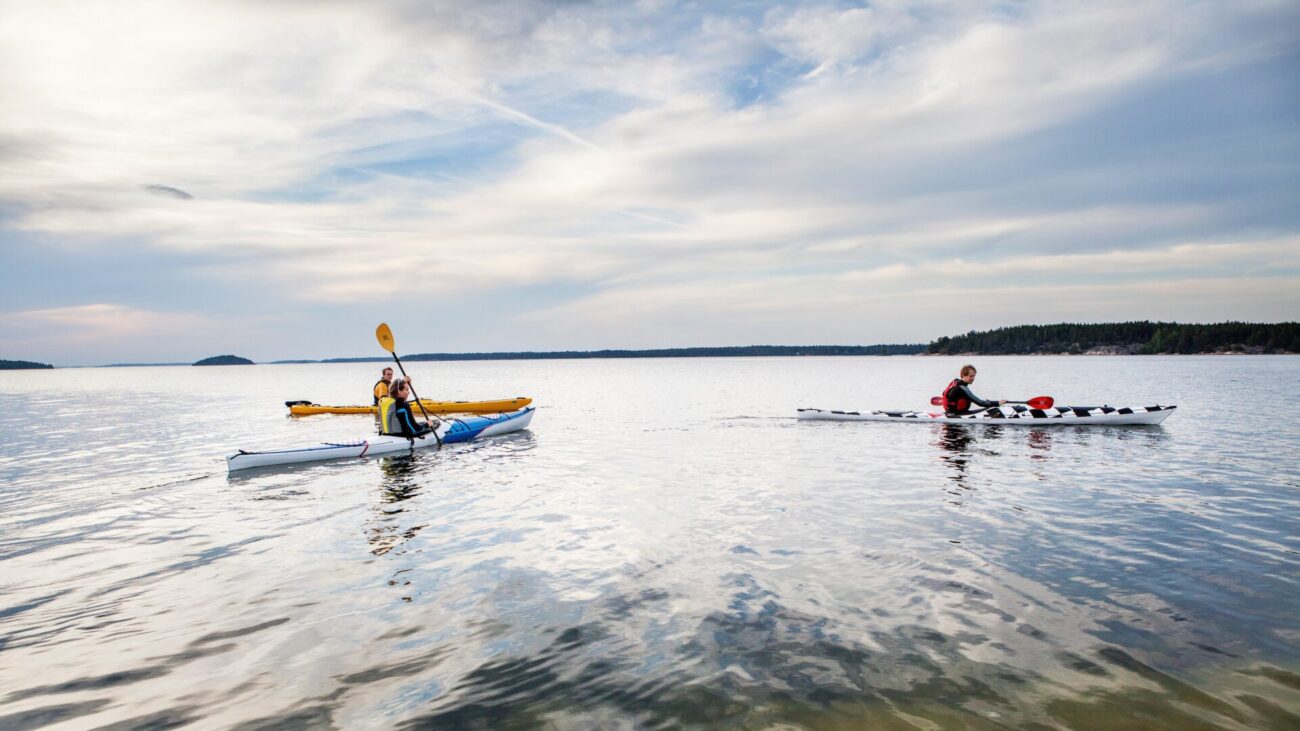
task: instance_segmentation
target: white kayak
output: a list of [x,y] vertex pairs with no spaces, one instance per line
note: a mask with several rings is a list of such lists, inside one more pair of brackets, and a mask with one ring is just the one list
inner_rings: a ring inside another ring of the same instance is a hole
[[941,411],[838,411],[815,409],[798,409],[798,418],[808,420],[858,421],[970,424],[976,423],[1018,426],[1034,426],[1149,425],[1159,424],[1172,414],[1176,406],[1117,407],[1107,406],[1092,406],[1082,407],[1058,406],[1046,409],[1036,409],[1021,405],[1005,405],[958,416],[949,416]]
[[436,428],[437,438],[431,433],[414,439],[398,436],[372,436],[360,439],[334,442],[324,442],[304,447],[262,451],[241,450],[227,457],[229,472],[252,468],[345,458],[356,458],[395,453],[437,446],[440,438],[443,444],[459,443],[486,436],[499,435],[528,428],[535,408],[530,407],[517,411],[487,416],[471,416],[443,420]]

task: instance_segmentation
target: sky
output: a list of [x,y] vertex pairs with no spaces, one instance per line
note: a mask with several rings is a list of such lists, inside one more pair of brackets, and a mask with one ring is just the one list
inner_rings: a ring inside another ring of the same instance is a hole
[[0,357],[69,365],[189,361],[227,352],[258,360],[384,355],[373,337],[378,322],[391,324],[399,353],[920,342],[973,330],[1035,322],[1300,320],[1300,4],[1290,0],[744,2],[320,1],[0,0]]

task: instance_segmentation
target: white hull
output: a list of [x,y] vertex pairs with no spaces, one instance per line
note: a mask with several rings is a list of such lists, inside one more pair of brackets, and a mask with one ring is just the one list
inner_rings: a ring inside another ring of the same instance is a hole
[[[438,440],[432,433],[415,439],[391,436],[376,436],[346,441],[320,443],[304,447],[262,451],[240,451],[227,457],[228,470],[232,472],[245,469],[346,458],[358,458],[404,452],[416,449],[438,446]],[[480,416],[443,420],[435,431],[444,443],[454,443],[522,430],[529,426],[534,409],[528,408],[523,410],[494,416]]]
[[871,411],[865,412],[798,409],[798,418],[806,420],[863,421],[926,423],[991,424],[1014,426],[1082,426],[1105,425],[1158,425],[1172,414],[1177,406],[1123,407],[1055,407],[1043,410],[1008,405],[961,416],[947,416],[942,412],[892,411]]

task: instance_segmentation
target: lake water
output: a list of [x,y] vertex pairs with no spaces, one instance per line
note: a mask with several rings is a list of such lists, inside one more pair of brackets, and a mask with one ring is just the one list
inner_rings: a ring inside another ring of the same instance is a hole
[[321,728],[1294,729],[1300,726],[1300,427],[1294,416],[1300,357],[1151,357],[980,357],[976,392],[992,399],[1053,395],[1059,404],[1179,405],[1162,427],[1030,428],[796,421],[795,408],[922,408],[964,361],[932,357],[609,360],[408,364],[424,397],[474,399],[530,395],[539,409],[528,432],[401,457],[326,463],[227,476],[223,457],[237,448],[268,448],[369,434],[369,416],[288,417],[282,401],[364,402],[381,364],[0,371],[0,728]]

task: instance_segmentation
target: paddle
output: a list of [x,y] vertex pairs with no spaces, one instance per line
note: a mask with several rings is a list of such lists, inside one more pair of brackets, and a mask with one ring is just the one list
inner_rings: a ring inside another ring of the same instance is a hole
[[[376,336],[381,347],[391,353],[404,379],[406,379],[411,391],[411,395],[416,402],[422,414],[427,421],[437,421],[428,414],[411,384],[398,356],[395,351],[395,341],[390,327],[385,323],[381,323],[376,330]],[[442,440],[435,427],[432,432],[439,446],[442,447]]]
[[[1023,404],[1035,409],[1046,409],[1051,408],[1054,404],[1054,398],[1049,396],[1038,396],[1025,401],[1008,401],[1007,404]],[[941,396],[934,396],[930,402],[933,406],[943,406],[943,400]]]

